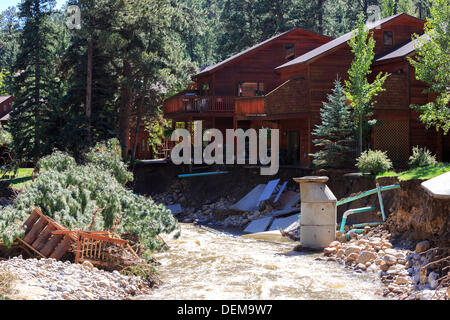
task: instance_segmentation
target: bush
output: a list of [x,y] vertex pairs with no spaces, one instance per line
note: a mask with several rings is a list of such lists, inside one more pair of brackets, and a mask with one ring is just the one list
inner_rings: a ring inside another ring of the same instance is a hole
[[411,157],[409,159],[409,163],[408,161],[409,166],[411,169],[421,167],[436,165],[437,163],[435,156],[433,156],[429,150],[425,148],[421,148],[417,146],[413,148],[413,152]]
[[392,168],[392,164],[391,160],[387,157],[386,153],[379,150],[369,150],[362,153],[361,155],[357,160],[356,166],[360,171],[364,173],[379,174],[387,171]]
[[[46,170],[41,172],[32,184],[19,194],[12,205],[5,208],[0,212],[0,230],[4,242],[9,245],[16,237],[25,235],[22,224],[31,212],[32,208],[37,207],[41,209],[44,214],[49,216],[66,227],[75,230],[87,230],[94,219],[93,230],[113,231],[119,234],[124,233],[132,233],[138,235],[141,245],[148,249],[159,249],[163,244],[158,240],[157,236],[162,233],[171,233],[178,227],[177,222],[169,210],[162,205],[158,205],[151,199],[137,195],[125,188],[111,173],[120,168],[126,168],[119,159],[120,165],[115,161],[107,162],[115,157],[107,154],[112,149],[97,149],[90,152],[95,159],[92,163],[81,166],[75,164],[75,160],[68,155],[57,151],[52,155],[41,160],[39,165]],[[108,167],[108,163],[112,163],[114,168]],[[101,162],[97,159],[109,159]]]

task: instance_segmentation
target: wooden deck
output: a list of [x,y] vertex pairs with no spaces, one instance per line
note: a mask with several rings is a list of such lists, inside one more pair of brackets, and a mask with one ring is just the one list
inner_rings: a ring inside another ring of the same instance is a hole
[[189,113],[234,113],[235,103],[235,97],[231,96],[214,96],[180,95],[175,95],[165,101],[164,106],[164,114],[175,114],[180,113],[184,114]]

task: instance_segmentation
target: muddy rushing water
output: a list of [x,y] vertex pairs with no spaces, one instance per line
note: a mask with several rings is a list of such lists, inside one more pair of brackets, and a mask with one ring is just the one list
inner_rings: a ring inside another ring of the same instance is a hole
[[171,250],[154,255],[161,264],[158,268],[164,284],[153,292],[150,299],[381,299],[374,293],[383,287],[374,274],[357,274],[334,262],[314,261],[320,254],[308,254],[291,252],[296,243],[273,243],[246,239],[182,223],[182,236],[176,240],[170,237],[164,237]]

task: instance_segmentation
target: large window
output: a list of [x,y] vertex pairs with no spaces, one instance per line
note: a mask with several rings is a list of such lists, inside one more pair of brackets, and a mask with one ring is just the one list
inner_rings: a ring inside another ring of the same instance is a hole
[[295,44],[291,43],[287,43],[289,44],[285,44],[285,59],[287,60],[291,60],[295,58]]
[[238,84],[237,89],[237,96],[244,97],[260,96],[264,95],[264,83],[262,82],[242,82]]
[[385,31],[384,30],[383,35],[384,46],[392,46],[394,45],[393,32],[391,31]]

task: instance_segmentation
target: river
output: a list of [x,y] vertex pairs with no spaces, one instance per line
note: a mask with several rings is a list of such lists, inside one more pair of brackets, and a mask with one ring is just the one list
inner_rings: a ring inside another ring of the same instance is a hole
[[277,243],[246,239],[233,235],[189,224],[181,224],[182,233],[180,238],[163,237],[170,247],[168,251],[158,253],[154,256],[162,265],[158,267],[163,284],[151,294],[150,299],[222,299],[226,300],[241,299],[352,299],[382,299],[374,293],[384,287],[375,274],[359,273],[346,269],[338,263],[314,260],[321,254],[306,254],[292,251],[296,243]]

